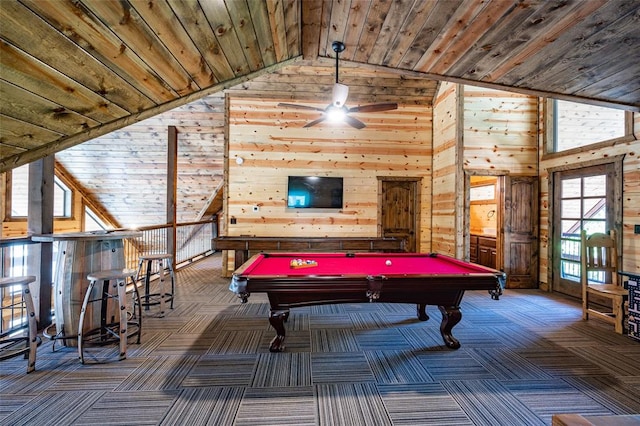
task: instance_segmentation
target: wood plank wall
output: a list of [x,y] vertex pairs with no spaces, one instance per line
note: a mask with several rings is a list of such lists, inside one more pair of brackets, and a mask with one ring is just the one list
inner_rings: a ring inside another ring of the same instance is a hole
[[465,256],[463,220],[464,202],[463,170],[471,170],[477,175],[486,170],[487,174],[524,175],[536,176],[537,172],[538,155],[537,148],[538,121],[537,98],[503,91],[443,83],[434,105],[434,148],[432,240],[433,251],[461,257]]
[[[310,101],[324,100],[323,109],[331,98],[331,94],[336,77],[334,59],[318,59],[318,61],[301,60],[292,65],[284,67],[272,73],[268,73],[228,89],[227,92],[234,97],[258,98],[267,100],[280,98],[286,102],[303,103]],[[438,81],[411,76],[405,76],[381,67],[367,67],[362,64],[341,60],[339,66],[339,82],[349,87],[347,107],[358,105],[382,102],[400,102],[406,105],[431,105]]]
[[625,157],[623,169],[624,173],[623,194],[623,246],[622,250],[623,260],[623,270],[640,274],[640,235],[634,233],[634,225],[640,225],[640,113],[634,113],[634,135],[636,139],[629,147],[627,155]]
[[464,169],[468,170],[493,172],[498,171],[502,174],[521,176],[536,176],[538,172],[538,160],[537,143],[538,123],[537,98],[509,92],[469,86],[464,86],[463,142],[464,146]]
[[[366,124],[366,128],[357,130],[345,125],[335,126],[325,123],[309,128],[303,128],[304,124],[319,117],[319,112],[285,109],[277,106],[278,100],[253,99],[244,97],[231,97],[229,102],[228,185],[225,223],[228,236],[253,235],[262,236],[357,237],[378,235],[378,176],[413,176],[422,178],[421,217],[430,217],[431,147],[431,111],[429,105],[399,105],[398,110],[356,115]],[[286,208],[287,179],[289,175],[339,176],[344,178],[344,208],[339,211],[304,211]],[[430,247],[429,233],[422,233],[420,247]],[[303,104],[324,108],[326,104],[315,101]],[[234,160],[240,156],[244,161],[240,166]],[[230,223],[232,217],[236,224]]]
[[431,228],[431,251],[458,257],[457,248],[462,240],[458,233],[459,229],[456,220],[458,212],[456,206],[460,200],[456,192],[457,182],[462,178],[458,161],[460,154],[460,144],[459,139],[461,135],[459,129],[461,113],[459,102],[461,86],[451,83],[442,83],[434,103],[433,113],[433,184]]

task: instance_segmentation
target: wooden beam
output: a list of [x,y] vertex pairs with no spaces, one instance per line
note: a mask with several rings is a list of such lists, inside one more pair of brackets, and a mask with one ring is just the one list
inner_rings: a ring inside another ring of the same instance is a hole
[[[54,219],[54,156],[52,155],[30,164],[29,169],[28,218],[27,223],[28,235],[53,233]],[[30,288],[36,308],[38,327],[41,328],[51,324],[51,302],[53,278],[52,273],[52,262],[53,248],[51,242],[28,245],[29,250],[28,273],[37,277],[36,282],[31,284]]]
[[178,143],[177,128],[174,126],[168,126],[168,132],[167,155],[167,180],[166,195],[167,223],[172,223],[167,240],[167,248],[173,256],[173,265],[175,265],[176,255],[176,232],[177,210],[176,206],[177,200],[177,172],[178,168],[177,159]]
[[[220,192],[223,190],[224,184],[224,179],[219,182],[217,186],[207,199],[207,201],[196,217],[196,221],[204,220],[202,219],[207,213]],[[219,213],[216,211],[211,213],[213,215]]]
[[0,173],[4,172],[74,146],[86,141],[96,138],[127,126],[202,98],[211,94],[219,92],[265,74],[273,72],[290,65],[294,64],[301,59],[301,55],[289,60],[278,63],[252,73],[216,84],[207,88],[189,94],[149,109],[114,120],[97,127],[90,128],[86,131],[62,138],[27,152],[16,154],[0,160]]

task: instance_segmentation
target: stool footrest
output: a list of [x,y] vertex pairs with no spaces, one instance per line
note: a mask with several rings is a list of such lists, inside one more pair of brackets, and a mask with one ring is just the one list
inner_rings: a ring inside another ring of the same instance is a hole
[[[153,293],[146,295],[142,295],[139,300],[135,300],[135,304],[139,304],[144,307],[158,305],[161,303],[160,300],[163,296],[159,293]],[[164,303],[173,301],[173,295],[170,293],[164,293]]]
[[[9,338],[4,338],[0,344],[0,360],[4,360],[23,354],[27,355],[30,350],[30,343],[28,337],[13,337]],[[40,342],[38,339],[38,345]]]
[[[135,280],[136,284],[142,282],[141,298],[134,300],[134,306],[144,307],[144,311],[150,311],[150,307],[155,306],[159,306],[159,316],[164,317],[166,308],[164,304],[168,304],[170,309],[173,309],[175,293],[176,281],[175,273],[172,263],[173,255],[166,253],[140,255],[139,262],[137,273]],[[158,284],[151,292],[151,276],[157,276]],[[168,289],[164,286],[168,284]],[[164,273],[168,270],[168,274]],[[166,280],[171,282],[164,282]]]
[[[111,344],[120,340],[119,332],[120,322],[113,322],[115,323],[106,324],[105,327],[93,329],[83,334],[83,343],[90,345],[102,345]],[[137,322],[133,321],[131,322],[127,322],[127,338],[136,337],[139,333],[139,326]]]

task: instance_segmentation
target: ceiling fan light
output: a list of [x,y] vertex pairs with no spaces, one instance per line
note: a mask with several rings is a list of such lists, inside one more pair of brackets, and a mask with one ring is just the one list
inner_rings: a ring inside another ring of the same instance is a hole
[[338,123],[343,122],[346,115],[345,111],[343,108],[339,108],[331,107],[333,108],[329,108],[326,112],[327,120],[330,122],[334,123]]

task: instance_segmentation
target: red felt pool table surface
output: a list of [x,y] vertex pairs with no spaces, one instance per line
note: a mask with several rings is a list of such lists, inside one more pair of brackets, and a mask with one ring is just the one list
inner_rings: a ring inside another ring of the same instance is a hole
[[[338,253],[262,253],[254,257],[246,263],[246,268],[236,272],[251,277],[273,275],[297,276],[330,275],[342,276],[349,275],[382,275],[387,276],[402,275],[453,275],[476,274],[495,274],[495,270],[442,255],[434,256],[430,254],[416,253],[356,253],[352,254]],[[297,268],[290,266],[292,261],[296,260],[307,261],[315,261],[317,266]]]
[[[460,303],[466,290],[488,290],[492,298],[499,299],[506,276],[500,271],[437,254],[413,253],[278,253],[258,253],[234,272],[230,287],[245,304],[252,292],[267,293],[271,307],[269,321],[277,333],[270,346],[272,352],[284,351],[285,325],[291,308],[323,304],[375,302],[392,303],[416,303],[418,320],[425,321],[429,319],[426,310],[427,305],[437,305],[443,316],[439,330],[447,347],[456,349],[461,345],[451,334],[452,328],[461,320]],[[315,262],[314,266],[296,267],[291,264],[294,260]]]

